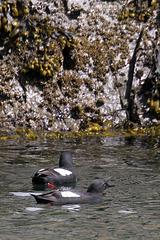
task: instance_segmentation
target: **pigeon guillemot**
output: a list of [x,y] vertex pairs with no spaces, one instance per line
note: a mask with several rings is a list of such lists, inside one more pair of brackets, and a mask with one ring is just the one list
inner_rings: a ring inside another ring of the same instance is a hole
[[38,195],[30,194],[36,199],[37,203],[45,203],[55,205],[74,204],[93,203],[94,203],[98,202],[102,200],[102,192],[108,187],[112,187],[115,185],[110,185],[103,179],[95,179],[89,186],[87,192],[82,192],[74,190],[55,190],[51,192],[44,194]]
[[59,163],[59,168],[52,168],[54,167],[49,168],[41,169],[35,173],[33,177],[32,178],[32,183],[35,184],[50,184],[54,186],[55,185],[60,185],[67,184],[76,183],[77,179],[72,165],[72,156],[70,152],[63,152],[62,154],[61,152]]

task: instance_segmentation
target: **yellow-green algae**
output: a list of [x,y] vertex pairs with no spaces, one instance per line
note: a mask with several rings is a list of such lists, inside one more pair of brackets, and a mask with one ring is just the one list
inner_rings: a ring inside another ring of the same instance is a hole
[[8,136],[2,136],[1,135],[0,140],[4,141],[8,139],[12,139],[21,138],[32,141],[35,141],[39,139],[50,138],[60,139],[69,138],[93,137],[117,136],[119,135],[127,137],[132,137],[145,136],[156,137],[160,136],[160,126],[155,124],[155,126],[149,127],[142,127],[134,123],[130,123],[128,127],[126,128],[116,128],[114,127],[112,122],[108,121],[103,123],[103,125],[97,124],[99,123],[94,123],[90,122],[90,126],[87,128],[83,130],[79,131],[57,132],[42,131],[38,131],[30,129],[25,129],[21,128],[16,130],[17,134],[15,134]]
[[144,0],[140,2],[142,2],[142,6],[139,6],[134,3],[137,1],[128,1],[124,6],[119,16],[120,21],[121,20],[125,20],[127,18],[132,18],[142,22],[146,22],[153,14],[153,11],[157,9],[158,9],[159,5],[159,1],[158,0],[154,0],[148,1],[149,0]]
[[19,66],[22,74],[29,72],[34,72],[40,75],[45,78],[49,78],[59,71],[62,62],[60,58],[60,53],[64,47],[72,48],[76,41],[76,36],[75,32],[69,29],[68,30],[59,28],[54,26],[53,25],[48,17],[43,18],[31,9],[27,1],[13,0],[14,1],[7,0],[0,3],[0,37],[3,42],[6,49],[6,53],[10,48],[18,55],[20,54],[24,56],[24,63]]
[[36,140],[40,137],[38,135],[34,133],[31,129],[28,129],[28,131],[25,135],[26,139],[35,140]]
[[160,103],[159,99],[155,100],[154,101],[152,97],[150,98],[148,98],[147,103],[149,105],[150,109],[150,111],[154,113],[159,115],[160,113]]

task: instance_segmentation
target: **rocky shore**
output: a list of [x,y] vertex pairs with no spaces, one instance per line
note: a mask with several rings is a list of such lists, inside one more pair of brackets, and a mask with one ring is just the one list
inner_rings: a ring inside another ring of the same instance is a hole
[[121,127],[128,123],[137,124],[142,127],[155,125],[159,125],[160,109],[159,99],[160,79],[160,21],[159,2],[153,1],[150,7],[147,1],[143,1],[143,10],[138,11],[133,2],[120,1],[80,0],[58,0],[39,1],[35,0],[27,1],[7,1],[0,2],[0,15],[1,19],[0,34],[0,128],[10,130],[27,127],[35,129],[43,129],[54,132],[71,131],[80,131],[89,127],[95,123],[102,127],[107,122],[112,123],[114,127]]

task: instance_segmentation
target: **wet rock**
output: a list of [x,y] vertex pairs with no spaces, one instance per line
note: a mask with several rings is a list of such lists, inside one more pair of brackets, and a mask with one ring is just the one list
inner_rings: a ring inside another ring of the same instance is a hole
[[[158,20],[159,13],[157,9],[153,9],[153,14],[147,16],[147,21],[126,17],[120,21],[119,17],[124,10],[124,2],[92,0],[90,1],[74,1],[70,0],[62,1],[39,1],[30,0],[26,13],[29,11],[35,16],[33,23],[38,28],[40,21],[37,25],[36,19],[43,19],[44,29],[52,29],[52,39],[48,40],[51,35],[49,31],[46,38],[45,31],[41,34],[39,40],[36,34],[39,30],[33,27],[36,32],[30,44],[27,31],[23,33],[23,40],[27,39],[25,46],[20,43],[21,36],[19,37],[18,42],[13,39],[18,48],[14,49],[11,43],[6,41],[12,33],[7,29],[6,39],[2,33],[3,41],[0,45],[0,108],[1,112],[0,117],[1,126],[11,127],[26,126],[34,128],[40,128],[52,131],[76,131],[84,126],[88,126],[88,122],[99,118],[102,122],[111,121],[116,125],[122,125],[126,120],[136,122],[142,125],[156,120],[159,121],[159,92],[160,88],[159,79],[159,45]],[[133,56],[137,40],[142,30],[143,27],[143,33],[138,50],[137,50],[131,89],[134,94],[128,101],[125,97],[130,63]],[[16,17],[12,15],[12,10],[4,17],[11,16],[8,18],[9,26],[13,19],[17,21]],[[3,19],[1,23],[4,31],[6,24]],[[47,48],[47,53],[42,49],[44,43]],[[33,45],[37,39],[37,46]],[[40,54],[39,60],[36,54]],[[4,9],[0,14],[3,15]],[[132,18],[134,14],[130,14]],[[38,46],[43,42],[42,46]]]

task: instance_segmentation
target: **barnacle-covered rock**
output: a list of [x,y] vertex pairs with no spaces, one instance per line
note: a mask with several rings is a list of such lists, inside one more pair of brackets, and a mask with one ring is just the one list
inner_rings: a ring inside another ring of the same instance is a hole
[[[64,138],[62,132],[69,131],[80,137],[84,131],[87,135],[101,134],[104,130],[106,135],[110,134],[107,123],[112,123],[112,128],[120,126],[129,121],[143,125],[158,122],[160,117],[159,110],[159,60],[155,60],[154,55],[157,55],[159,36],[158,30],[159,24],[159,1],[152,1],[148,7],[148,1],[142,1],[143,8],[133,5],[134,1],[130,1],[126,6],[126,1],[109,1],[91,0],[41,1],[5,0],[0,2],[0,106],[1,114],[0,119],[4,126],[17,127],[41,128],[52,131],[53,136]],[[125,96],[131,62],[132,62],[136,44],[141,32],[143,32],[136,54],[130,97],[127,102]],[[127,134],[143,134],[143,131],[133,129]]]

